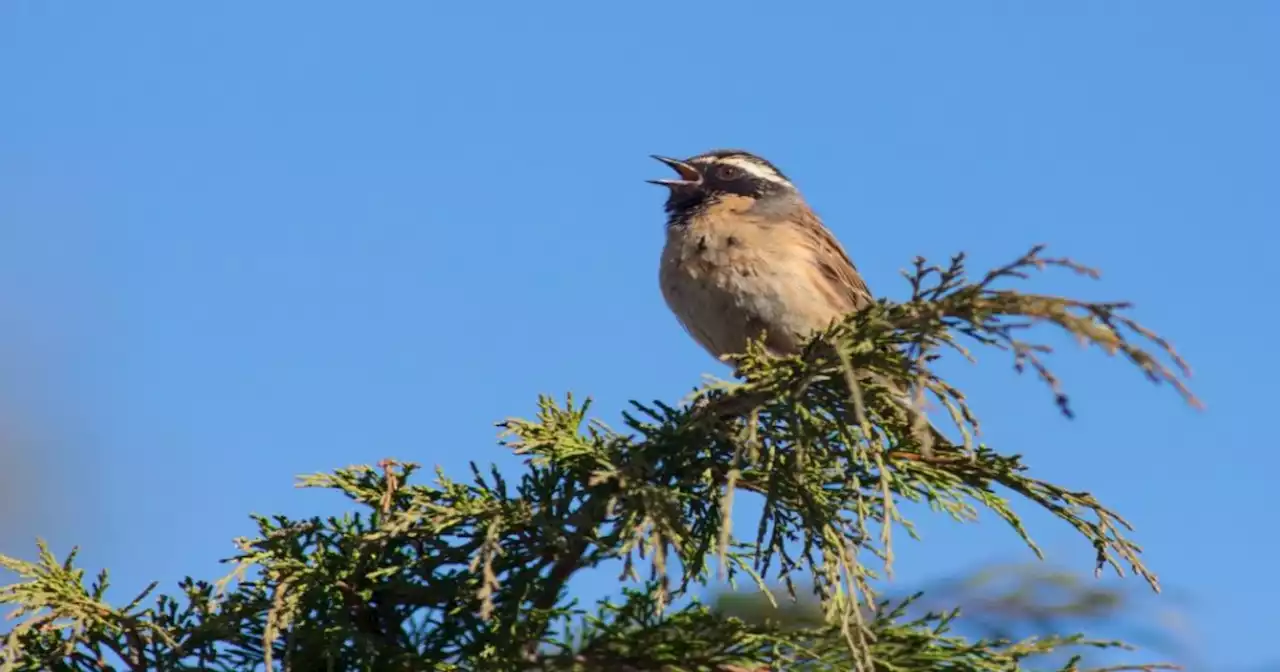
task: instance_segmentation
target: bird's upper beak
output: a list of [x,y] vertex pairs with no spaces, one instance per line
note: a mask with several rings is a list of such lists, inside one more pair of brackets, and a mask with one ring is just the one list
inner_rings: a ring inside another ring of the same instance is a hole
[[702,175],[697,168],[683,161],[656,155],[651,155],[654,159],[666,164],[675,170],[680,175],[679,179],[645,180],[649,183],[673,188],[678,187],[695,185],[701,183]]

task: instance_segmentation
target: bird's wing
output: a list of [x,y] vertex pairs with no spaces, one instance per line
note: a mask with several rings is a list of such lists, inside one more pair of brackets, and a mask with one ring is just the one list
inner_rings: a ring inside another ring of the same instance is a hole
[[812,249],[811,258],[821,274],[830,281],[841,295],[842,302],[847,304],[846,312],[861,309],[874,301],[868,287],[845,250],[816,215],[806,209],[796,214],[796,219],[804,233],[804,240]]
[[[811,211],[806,211],[796,217],[805,233],[805,240],[812,248],[812,258],[821,273],[842,291],[851,311],[861,309],[875,301],[869,289],[846,252],[833,235]],[[872,374],[872,377],[888,388],[894,402],[904,410],[911,421],[922,455],[932,457],[935,446],[953,446],[951,440],[941,433],[922,411],[916,407],[912,396],[899,384],[880,374]]]

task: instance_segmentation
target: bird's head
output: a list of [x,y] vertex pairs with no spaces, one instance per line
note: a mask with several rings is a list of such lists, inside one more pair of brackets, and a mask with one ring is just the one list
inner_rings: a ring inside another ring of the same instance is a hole
[[756,200],[779,198],[791,199],[798,195],[796,188],[780,170],[766,159],[742,150],[713,150],[682,160],[654,155],[653,158],[666,164],[677,172],[678,178],[647,180],[651,183],[669,188],[669,196],[665,207],[673,221],[728,196],[736,196]]

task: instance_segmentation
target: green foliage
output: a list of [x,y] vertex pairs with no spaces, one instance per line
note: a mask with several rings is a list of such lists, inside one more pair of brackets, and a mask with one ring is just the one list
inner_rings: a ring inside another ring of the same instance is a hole
[[[187,579],[178,598],[141,596],[120,609],[104,604],[105,574],[87,588],[70,558],[60,563],[43,546],[35,563],[0,556],[0,565],[18,575],[17,583],[0,588],[0,602],[17,607],[17,621],[0,650],[0,669],[103,670],[253,669],[328,670],[848,670],[1021,670],[1052,650],[1120,646],[1078,636],[969,640],[951,633],[952,611],[908,618],[905,603],[889,604],[873,592],[872,580],[893,568],[893,532],[913,533],[899,503],[922,502],[962,523],[989,509],[1035,550],[1010,498],[1030,500],[1071,526],[1096,550],[1099,570],[1132,571],[1157,588],[1123,519],[1085,492],[1030,477],[1022,459],[978,443],[979,423],[960,392],[929,368],[945,350],[969,356],[965,343],[1001,349],[1048,384],[1064,413],[1069,403],[1044,361],[1050,348],[1023,337],[1034,324],[1053,325],[1112,354],[1122,354],[1153,381],[1168,382],[1194,403],[1181,380],[1186,368],[1165,342],[1124,315],[1125,304],[1087,302],[999,289],[996,284],[1048,265],[1093,274],[1068,260],[1043,258],[1038,249],[971,282],[958,255],[945,268],[916,263],[909,301],[881,301],[817,335],[803,354],[778,360],[753,347],[739,362],[739,381],[707,384],[688,405],[634,404],[621,433],[588,416],[589,404],[541,398],[536,419],[503,422],[503,444],[527,462],[517,481],[475,464],[466,482],[438,473],[432,484],[410,483],[416,465],[392,461],[303,478],[303,485],[341,491],[358,507],[341,518],[258,518],[258,535],[239,542],[234,572],[216,584]],[[684,598],[719,575],[734,583],[808,585],[822,606],[821,618],[795,628],[733,618]],[[593,610],[565,596],[575,572],[617,563],[631,587]],[[907,412],[894,390],[909,387],[941,408],[964,440],[954,442],[918,430],[920,414]],[[728,525],[736,492],[752,492],[764,501],[754,538],[737,539]]]

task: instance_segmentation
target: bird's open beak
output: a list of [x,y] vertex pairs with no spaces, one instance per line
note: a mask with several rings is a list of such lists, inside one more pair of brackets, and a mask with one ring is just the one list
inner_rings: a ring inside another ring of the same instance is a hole
[[666,164],[675,170],[680,175],[680,179],[645,180],[649,183],[668,187],[675,187],[696,185],[702,181],[702,175],[695,167],[683,161],[656,155],[651,155],[654,159]]

